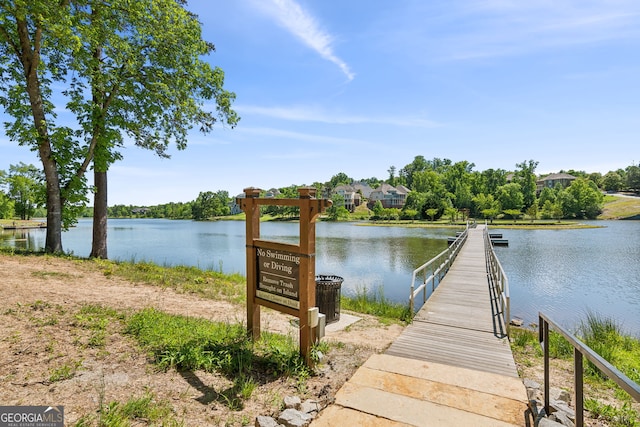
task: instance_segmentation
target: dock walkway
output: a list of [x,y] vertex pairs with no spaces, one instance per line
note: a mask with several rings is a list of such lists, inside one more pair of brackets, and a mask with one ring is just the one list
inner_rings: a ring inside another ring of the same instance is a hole
[[454,263],[437,288],[410,324],[384,354],[372,356],[337,393],[335,403],[321,412],[320,417],[311,424],[315,427],[345,425],[380,426],[493,426],[524,426],[527,397],[525,387],[519,378],[501,317],[496,308],[496,295],[490,287],[487,276],[483,234],[483,226],[470,230],[466,241]]

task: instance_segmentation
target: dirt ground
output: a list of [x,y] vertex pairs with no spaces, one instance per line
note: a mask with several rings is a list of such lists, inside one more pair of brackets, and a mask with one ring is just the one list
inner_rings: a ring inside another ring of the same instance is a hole
[[[314,399],[328,405],[339,388],[372,353],[383,351],[403,331],[400,325],[382,325],[375,318],[358,315],[362,320],[343,330],[328,333],[324,340],[343,344],[333,345],[318,373],[301,387],[293,378],[259,385],[242,410],[231,410],[219,397],[219,391],[230,388],[230,380],[205,372],[179,373],[174,370],[158,371],[149,361],[147,356],[130,337],[123,335],[117,326],[107,328],[106,345],[100,347],[90,346],[91,332],[77,327],[77,314],[83,306],[98,305],[124,311],[153,307],[169,313],[200,317],[217,321],[245,322],[244,307],[220,301],[213,301],[152,286],[136,284],[92,270],[89,263],[81,263],[69,259],[39,256],[12,256],[0,254],[0,402],[4,405],[63,405],[65,409],[65,425],[75,425],[80,418],[89,416],[96,426],[98,408],[111,402],[125,402],[131,398],[152,395],[157,401],[169,406],[174,416],[188,426],[217,425],[253,425],[256,416],[276,414],[284,396],[292,395]],[[261,320],[263,329],[297,336],[297,330],[290,325],[291,317],[264,308]]]

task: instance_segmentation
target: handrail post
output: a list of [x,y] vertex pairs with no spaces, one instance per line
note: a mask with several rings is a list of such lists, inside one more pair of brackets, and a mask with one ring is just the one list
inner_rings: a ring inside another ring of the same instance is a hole
[[[414,283],[412,283],[411,286],[410,298],[410,302],[409,303],[411,316],[413,316],[414,310]],[[415,282],[415,281],[416,280],[412,281]]]
[[543,344],[544,362],[544,408],[545,414],[550,415],[550,407],[549,384],[550,379],[549,364],[549,325],[547,321],[540,316],[539,319],[540,330],[539,332],[540,336],[540,340]]
[[584,416],[583,412],[584,408],[583,381],[583,354],[576,348],[574,348],[574,370],[575,412],[576,415],[575,420],[575,427],[584,427]]

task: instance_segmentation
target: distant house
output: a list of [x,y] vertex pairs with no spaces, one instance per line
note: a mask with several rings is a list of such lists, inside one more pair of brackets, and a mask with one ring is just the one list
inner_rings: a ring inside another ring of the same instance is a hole
[[402,209],[406,201],[407,194],[411,191],[406,187],[401,185],[394,187],[386,183],[385,183],[371,192],[368,203],[368,207],[372,209],[376,202],[379,200],[384,208],[393,208]]
[[538,195],[545,187],[554,189],[556,185],[559,184],[564,188],[568,187],[577,177],[564,173],[557,173],[548,175],[536,181]]
[[333,192],[335,194],[339,194],[344,200],[344,207],[352,213],[358,205],[359,206],[362,202],[362,197],[355,187],[351,185],[338,185]]
[[369,199],[370,195],[373,190],[369,185],[363,182],[354,182],[352,185],[356,192],[359,192],[362,196],[363,199]]

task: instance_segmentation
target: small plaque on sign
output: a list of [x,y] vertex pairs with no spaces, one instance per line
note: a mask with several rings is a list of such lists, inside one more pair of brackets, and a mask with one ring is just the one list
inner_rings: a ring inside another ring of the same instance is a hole
[[300,255],[295,253],[285,251],[262,248],[257,248],[257,263],[258,279],[256,296],[263,299],[292,308],[299,309],[299,277]]

